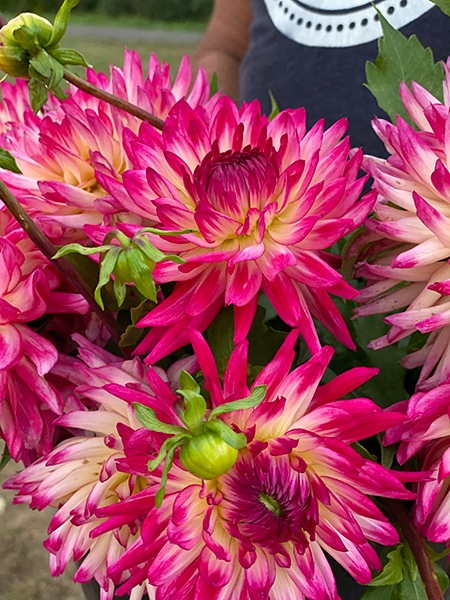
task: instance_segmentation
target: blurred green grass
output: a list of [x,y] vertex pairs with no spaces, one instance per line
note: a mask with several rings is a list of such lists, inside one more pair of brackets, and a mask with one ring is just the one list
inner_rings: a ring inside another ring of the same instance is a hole
[[[125,46],[130,50],[134,50],[138,51],[142,61],[144,73],[146,73],[151,52],[154,52],[161,63],[164,61],[170,64],[171,68],[170,70],[172,77],[176,76],[181,61],[184,54],[192,55],[196,44],[154,43],[133,42],[132,38],[128,42],[108,40],[99,40],[89,37],[77,37],[67,36],[64,40],[64,46],[75,49],[83,54],[88,62],[93,65],[95,70],[109,74],[109,65],[112,63],[119,67],[123,66]],[[83,69],[77,70],[78,75],[82,75]]]
[[[133,15],[114,18],[95,13],[79,12],[76,9],[71,13],[70,24],[75,25],[86,25],[108,27],[138,29],[148,29],[174,31],[183,31],[202,32],[206,30],[207,22],[199,21],[181,21],[175,22],[150,20]],[[44,17],[53,22],[55,14],[43,14]],[[10,13],[4,12],[4,17],[8,20],[16,16]]]

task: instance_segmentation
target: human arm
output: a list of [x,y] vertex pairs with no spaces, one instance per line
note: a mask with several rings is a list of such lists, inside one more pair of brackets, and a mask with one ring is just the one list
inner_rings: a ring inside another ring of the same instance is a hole
[[250,37],[250,26],[252,19],[252,13],[251,0],[215,0],[214,10],[206,33],[196,50],[192,59],[194,72],[201,66],[205,69],[210,80],[214,73],[217,73],[219,86],[223,93],[229,96],[238,103],[239,99],[239,70],[241,62],[248,48]]

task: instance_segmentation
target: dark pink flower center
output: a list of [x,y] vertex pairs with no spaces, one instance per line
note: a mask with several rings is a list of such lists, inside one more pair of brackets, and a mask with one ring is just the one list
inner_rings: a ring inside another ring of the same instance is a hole
[[221,153],[211,152],[207,154],[194,173],[194,179],[201,184],[206,193],[211,204],[216,210],[224,211],[224,195],[233,203],[243,209],[249,209],[249,196],[258,192],[267,180],[278,177],[278,170],[275,164],[262,152],[256,148],[240,151],[229,151]]
[[240,534],[251,541],[264,547],[274,547],[283,542],[292,541],[303,549],[307,544],[304,531],[307,531],[313,539],[317,520],[317,504],[312,495],[308,475],[292,469],[288,455],[273,457],[264,452],[255,458],[249,456],[241,458],[235,466],[222,479],[224,484],[221,490],[224,495],[224,499],[221,504],[221,513],[225,520],[231,522],[233,526],[238,528]]

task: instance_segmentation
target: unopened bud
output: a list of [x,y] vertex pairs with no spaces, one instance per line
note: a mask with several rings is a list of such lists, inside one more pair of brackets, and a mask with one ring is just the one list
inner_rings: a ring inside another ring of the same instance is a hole
[[0,31],[0,69],[10,76],[17,77],[28,76],[29,60],[43,48],[47,47],[53,35],[53,26],[48,20],[33,13],[23,13],[8,22]]
[[228,471],[236,462],[238,455],[238,450],[227,444],[217,433],[210,431],[206,431],[194,437],[180,449],[180,460],[186,470],[203,480],[213,479],[222,475]]

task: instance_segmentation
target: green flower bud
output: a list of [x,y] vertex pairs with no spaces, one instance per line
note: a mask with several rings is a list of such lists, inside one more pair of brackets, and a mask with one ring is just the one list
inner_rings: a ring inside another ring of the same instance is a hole
[[236,462],[238,455],[238,450],[227,444],[217,433],[210,431],[205,431],[199,435],[195,436],[182,446],[180,450],[180,459],[185,469],[203,480],[213,479],[227,472]]
[[45,48],[51,40],[53,32],[53,26],[49,21],[44,18],[32,13],[23,13],[8,22],[0,31],[0,68],[7,74],[14,77],[28,76],[29,61],[34,55],[38,53],[40,48]]

